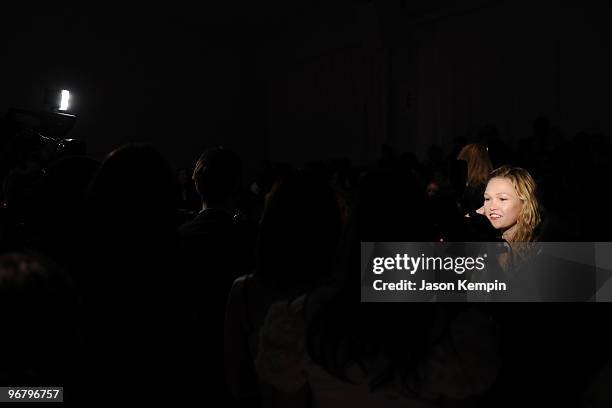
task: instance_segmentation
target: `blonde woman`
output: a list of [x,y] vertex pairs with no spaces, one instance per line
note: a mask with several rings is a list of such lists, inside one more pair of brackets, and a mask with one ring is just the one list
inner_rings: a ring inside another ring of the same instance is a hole
[[541,222],[540,208],[536,194],[536,183],[530,174],[524,169],[517,167],[503,166],[491,172],[484,194],[484,205],[477,212],[486,216],[493,227],[501,234],[501,238],[506,242],[504,251],[498,254],[497,260],[505,275],[504,279],[512,289],[503,300],[516,300],[539,299],[539,286],[533,273],[525,273],[540,251],[535,241],[538,241],[538,228]]
[[469,214],[482,206],[482,197],[490,174],[493,169],[487,148],[484,144],[477,143],[465,145],[458,155],[456,160],[464,160],[467,164],[467,178],[464,192],[461,199],[462,209],[465,214]]
[[503,166],[491,172],[484,195],[484,205],[478,212],[486,216],[494,228],[502,233],[502,238],[508,242],[531,242],[536,240],[536,230],[541,221],[540,209],[536,195],[536,183],[530,174],[525,170],[518,167]]

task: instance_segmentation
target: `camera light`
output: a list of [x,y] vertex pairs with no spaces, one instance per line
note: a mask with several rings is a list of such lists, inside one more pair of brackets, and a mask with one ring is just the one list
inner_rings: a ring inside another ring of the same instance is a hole
[[67,90],[62,90],[61,93],[61,100],[59,110],[65,111],[68,110],[68,104],[70,96],[70,92]]

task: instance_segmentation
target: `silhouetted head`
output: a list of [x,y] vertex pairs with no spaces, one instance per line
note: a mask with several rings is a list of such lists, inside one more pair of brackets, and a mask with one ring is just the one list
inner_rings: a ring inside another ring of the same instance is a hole
[[428,183],[428,184],[426,188],[426,194],[429,199],[432,199],[438,196],[440,189],[440,183],[437,181],[433,180]]
[[489,175],[493,169],[489,156],[487,147],[483,144],[479,143],[473,143],[465,146],[463,148],[457,156],[457,160],[463,160],[467,162],[467,185],[473,187],[486,183]]
[[360,239],[365,242],[387,241],[406,242],[416,242],[429,241],[431,237],[431,220],[429,216],[425,186],[421,186],[412,175],[387,169],[383,169],[368,174],[361,180],[356,209],[356,223],[358,227]]
[[282,290],[297,290],[311,288],[331,276],[332,264],[341,228],[341,218],[336,198],[332,189],[325,181],[304,171],[300,171],[286,177],[273,191],[262,218],[258,248],[258,267],[257,274],[270,286]]
[[534,133],[539,134],[545,133],[549,131],[550,127],[550,123],[548,119],[547,118],[543,116],[538,116],[533,122],[533,127]]
[[169,166],[157,150],[150,146],[142,144],[131,144],[120,147],[109,154],[102,164],[91,185],[94,200],[101,206],[102,211],[120,212],[130,217],[138,216],[138,214],[156,214],[158,219],[169,214],[173,214],[176,205],[177,185],[174,175]]
[[239,191],[242,181],[242,162],[238,155],[231,150],[221,147],[206,150],[197,161],[193,174],[193,178],[197,190],[204,202],[209,203],[224,203],[235,194]]
[[503,166],[491,172],[484,196],[484,213],[494,227],[504,233],[503,238],[510,242],[527,242],[534,240],[534,232],[540,223],[541,219],[539,205],[536,195],[536,183],[527,171],[518,167]]
[[437,144],[433,144],[428,148],[427,153],[427,158],[429,162],[434,163],[438,163],[443,161],[444,159],[444,152],[442,148],[438,145]]

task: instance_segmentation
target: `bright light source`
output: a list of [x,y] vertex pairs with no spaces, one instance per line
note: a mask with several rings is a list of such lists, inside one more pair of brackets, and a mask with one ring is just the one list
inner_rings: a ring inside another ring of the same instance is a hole
[[70,96],[70,92],[67,90],[62,90],[61,93],[61,100],[59,110],[65,111],[68,110],[68,104]]

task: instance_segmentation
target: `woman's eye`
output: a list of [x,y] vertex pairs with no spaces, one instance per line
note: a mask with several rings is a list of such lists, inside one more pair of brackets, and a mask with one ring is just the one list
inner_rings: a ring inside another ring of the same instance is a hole
[[486,202],[491,200],[489,198],[485,198],[484,201]]
[[508,199],[504,198],[500,198],[501,201],[505,201]]

